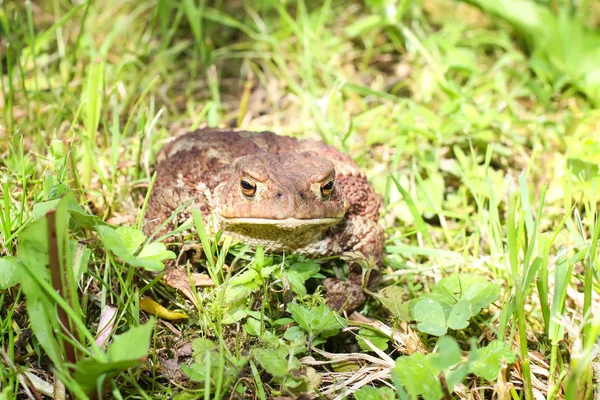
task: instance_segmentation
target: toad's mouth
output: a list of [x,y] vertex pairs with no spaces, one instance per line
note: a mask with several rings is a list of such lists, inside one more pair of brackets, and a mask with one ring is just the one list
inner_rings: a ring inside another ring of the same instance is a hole
[[310,226],[327,226],[336,224],[340,222],[343,218],[322,218],[304,219],[292,218],[292,217],[283,219],[261,218],[225,218],[221,217],[221,222],[223,225],[230,226],[257,225],[278,227],[284,229],[292,229],[297,227]]

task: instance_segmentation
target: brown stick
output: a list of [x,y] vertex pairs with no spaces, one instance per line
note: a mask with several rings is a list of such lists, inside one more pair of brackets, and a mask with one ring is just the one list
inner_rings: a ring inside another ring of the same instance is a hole
[[439,373],[439,378],[444,394],[444,399],[447,400],[451,400],[453,399],[448,387],[447,381],[446,380],[443,371]]

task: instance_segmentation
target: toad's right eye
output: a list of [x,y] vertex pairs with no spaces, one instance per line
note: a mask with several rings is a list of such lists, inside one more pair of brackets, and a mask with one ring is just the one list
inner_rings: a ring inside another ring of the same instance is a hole
[[240,184],[243,195],[247,197],[252,197],[255,195],[256,191],[256,183],[254,182],[250,179],[244,176],[241,180]]

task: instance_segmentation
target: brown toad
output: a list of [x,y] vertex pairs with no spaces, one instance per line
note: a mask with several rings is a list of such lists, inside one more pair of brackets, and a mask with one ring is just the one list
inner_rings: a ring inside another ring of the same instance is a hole
[[[175,219],[180,224],[189,218],[189,208],[199,209],[211,234],[221,229],[226,234],[254,246],[261,244],[266,251],[298,253],[313,256],[340,255],[345,252],[359,252],[381,265],[384,237],[383,229],[377,223],[381,203],[364,174],[348,156],[319,141],[296,139],[267,132],[230,131],[211,129],[201,129],[181,136],[164,147],[158,155],[157,176],[145,216],[144,232],[150,235],[183,204],[191,202],[190,206]],[[343,309],[350,312],[364,304],[366,297],[362,288],[362,271],[359,265],[351,265],[348,280],[328,279],[324,282],[327,303],[334,309]],[[367,287],[373,288],[380,274],[372,269]]]

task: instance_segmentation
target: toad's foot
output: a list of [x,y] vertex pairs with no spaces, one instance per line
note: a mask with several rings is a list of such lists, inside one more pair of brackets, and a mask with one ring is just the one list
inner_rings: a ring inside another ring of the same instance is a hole
[[359,308],[366,302],[367,296],[363,289],[360,280],[360,275],[356,276],[352,275],[346,281],[336,278],[330,278],[325,280],[323,284],[326,290],[325,297],[326,304],[332,309],[336,311],[350,313]]

